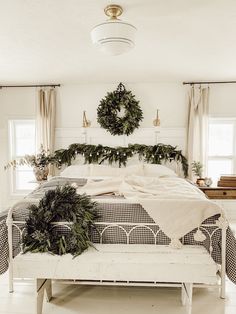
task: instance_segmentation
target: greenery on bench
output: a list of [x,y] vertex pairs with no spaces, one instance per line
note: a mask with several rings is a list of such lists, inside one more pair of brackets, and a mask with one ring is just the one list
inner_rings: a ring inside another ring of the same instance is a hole
[[92,145],[75,143],[70,145],[68,149],[63,149],[57,150],[54,154],[53,159],[59,169],[63,164],[69,165],[71,164],[73,159],[74,159],[79,155],[83,156],[85,160],[85,163],[97,163],[101,164],[105,161],[110,162],[108,164],[117,163],[121,166],[125,166],[129,158],[133,157],[133,155],[138,154],[140,160],[144,160],[145,162],[155,164],[159,164],[164,161],[165,162],[169,161],[170,162],[174,161],[182,163],[182,168],[185,176],[189,175],[188,174],[188,163],[186,157],[182,153],[182,151],[171,145],[159,144],[152,146],[145,145],[139,144],[131,144],[126,147],[111,147],[99,145]]
[[[89,238],[89,233],[94,221],[97,216],[97,204],[91,201],[90,197],[86,195],[80,195],[76,193],[76,188],[69,185],[66,185],[62,187],[58,187],[54,190],[48,190],[40,201],[38,205],[29,205],[29,217],[26,222],[25,229],[22,242],[23,246],[23,252],[48,252],[60,255],[70,253],[75,256],[80,254],[91,245]],[[59,221],[65,221],[72,224],[68,227],[52,224]]]

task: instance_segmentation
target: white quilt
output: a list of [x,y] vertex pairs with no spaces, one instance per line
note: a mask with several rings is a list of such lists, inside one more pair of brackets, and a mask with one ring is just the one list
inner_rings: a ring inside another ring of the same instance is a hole
[[199,227],[204,220],[214,215],[219,214],[224,215],[222,208],[217,204],[207,199],[204,194],[196,187],[189,183],[185,180],[177,177],[155,178],[134,176],[128,177],[118,177],[105,180],[98,182],[88,181],[86,185],[81,188],[77,189],[77,193],[86,193],[92,196],[113,193],[124,196],[127,200],[140,204],[160,227],[161,229],[171,240],[172,245],[177,247],[182,245],[180,245],[179,239],[192,230]]

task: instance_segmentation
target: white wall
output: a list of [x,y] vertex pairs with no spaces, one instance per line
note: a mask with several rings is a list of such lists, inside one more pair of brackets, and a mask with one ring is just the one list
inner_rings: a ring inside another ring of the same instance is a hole
[[[186,90],[181,83],[135,83],[126,84],[126,88],[131,90],[136,96],[136,100],[140,100],[140,104],[143,110],[144,119],[140,127],[151,127],[156,113],[156,109],[160,108],[161,127],[186,127],[187,119],[187,113]],[[86,110],[88,119],[92,121],[92,127],[97,127],[96,116],[96,110],[100,100],[104,97],[107,92],[115,89],[118,84],[82,84],[78,85],[64,85],[58,91],[57,120],[56,124],[57,128],[65,128],[78,127],[82,126],[82,111]],[[0,210],[9,205],[9,198],[7,184],[7,173],[2,169],[8,160],[7,122],[9,118],[22,118],[35,116],[36,89],[32,88],[13,88],[9,89],[0,89],[0,148],[1,152],[0,157]],[[236,84],[230,85],[219,85],[211,86],[210,103],[210,114],[216,116],[236,116]]]
[[210,91],[210,112],[211,116],[218,117],[236,117],[236,84],[216,84],[211,86]]
[[[144,115],[144,119],[140,127],[149,127],[153,126],[152,122],[155,117],[157,107],[160,111],[161,124],[165,127],[184,127],[186,123],[186,109],[184,89],[181,84],[171,84],[145,83],[141,84],[126,84],[126,88],[132,91],[133,93],[140,102]],[[97,127],[98,125],[96,121],[96,110],[99,104],[99,101],[105,96],[108,91],[112,91],[117,88],[117,84],[82,84],[80,85],[66,85],[60,88],[59,95],[60,102],[58,106],[57,127],[78,127],[82,126],[82,113],[85,109],[89,119],[92,123],[92,127]]]

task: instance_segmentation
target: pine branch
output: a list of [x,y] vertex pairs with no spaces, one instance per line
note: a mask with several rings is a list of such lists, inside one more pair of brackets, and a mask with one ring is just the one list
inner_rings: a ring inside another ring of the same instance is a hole
[[173,146],[159,143],[159,144],[152,146],[143,145],[139,144],[131,144],[127,147],[111,147],[99,145],[76,144],[77,143],[70,145],[68,149],[63,149],[59,150],[54,153],[54,159],[59,167],[64,164],[69,165],[71,164],[73,159],[74,159],[79,155],[84,157],[85,163],[96,163],[101,164],[108,160],[108,164],[118,163],[120,167],[126,165],[129,158],[133,157],[133,155],[138,154],[140,160],[143,160],[148,163],[159,164],[163,162],[176,162],[181,163],[184,174],[186,178],[188,174],[188,163],[186,157],[182,153],[182,151]]
[[[76,193],[76,189],[68,185],[62,187],[58,187],[54,190],[47,191],[44,196],[39,202],[38,206],[34,205],[29,206],[29,217],[26,222],[24,235],[22,241],[24,253],[29,252],[48,252],[61,255],[63,254],[70,253],[75,256],[81,254],[90,244],[90,237],[89,239],[90,230],[93,226],[94,221],[97,217],[97,204],[91,201],[90,197],[86,195],[80,195]],[[62,226],[59,228],[51,223],[59,221],[68,222],[73,222],[70,229]]]

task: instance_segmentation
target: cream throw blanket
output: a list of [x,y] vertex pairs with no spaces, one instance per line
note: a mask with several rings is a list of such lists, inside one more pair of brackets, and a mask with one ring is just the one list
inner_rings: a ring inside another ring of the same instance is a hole
[[152,219],[159,225],[161,229],[171,240],[171,245],[177,248],[181,246],[179,239],[194,229],[199,227],[204,220],[216,214],[224,214],[219,205],[207,199],[204,194],[196,187],[192,185],[185,180],[177,177],[153,178],[149,177],[131,176],[129,177],[120,177],[108,179],[98,182],[89,180],[86,185],[81,188],[77,189],[78,194],[85,193],[92,196],[113,193],[124,196],[127,200],[141,204]]

